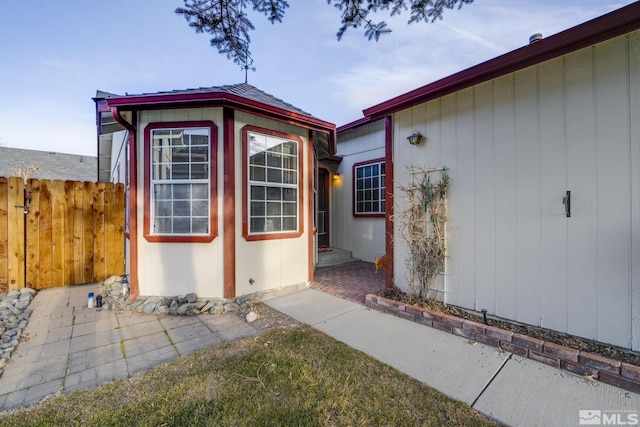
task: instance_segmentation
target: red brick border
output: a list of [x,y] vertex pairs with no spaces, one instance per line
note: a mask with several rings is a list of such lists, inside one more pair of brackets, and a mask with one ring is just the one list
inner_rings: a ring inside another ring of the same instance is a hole
[[640,393],[640,367],[556,344],[469,320],[433,311],[428,309],[399,302],[373,294],[367,294],[365,303],[367,307],[384,313],[390,314],[479,342],[502,349],[519,356],[524,357],[580,375],[586,376],[636,393]]

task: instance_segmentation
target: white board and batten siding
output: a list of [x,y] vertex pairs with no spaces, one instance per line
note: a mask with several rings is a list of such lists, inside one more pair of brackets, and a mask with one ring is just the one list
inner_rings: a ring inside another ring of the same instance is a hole
[[330,188],[331,199],[330,210],[331,225],[330,230],[330,245],[334,247],[351,251],[353,257],[364,261],[371,262],[385,253],[385,218],[353,217],[353,179],[352,172],[354,164],[377,159],[385,160],[385,136],[384,121],[378,121],[342,132],[339,136],[336,155],[343,158],[337,170],[340,175],[340,179],[331,179]]
[[[393,114],[395,193],[410,180],[406,167],[449,168],[450,177],[447,267],[444,300],[448,303],[476,310],[486,309],[491,314],[640,351],[640,32],[636,31]],[[394,231],[396,286],[407,287],[403,258],[405,250],[397,222]],[[426,138],[419,146],[409,145],[405,138],[417,128]],[[571,217],[567,219],[562,199],[571,190]],[[360,138],[361,146],[370,146],[368,134]],[[345,226],[343,230],[347,240],[353,230]],[[403,203],[397,198],[396,213]]]

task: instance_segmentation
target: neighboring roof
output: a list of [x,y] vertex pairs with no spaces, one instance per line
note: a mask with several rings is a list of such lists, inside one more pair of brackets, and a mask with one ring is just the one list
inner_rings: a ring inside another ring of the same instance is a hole
[[577,50],[630,32],[640,28],[640,1],[627,6],[577,26],[530,44],[470,68],[421,87],[363,110],[364,117],[355,121],[339,127],[336,131],[341,132],[381,118],[394,113],[472,86],[546,61]]
[[328,134],[330,146],[335,147],[335,124],[324,121],[306,112],[247,83],[158,92],[152,93],[117,95],[102,91],[98,91],[94,100],[98,105],[98,111],[108,111],[107,107],[123,110],[136,110],[166,108],[179,108],[201,106],[228,106],[232,108],[276,119]]
[[88,181],[93,182],[97,181],[97,157],[43,151],[4,147],[0,147],[0,176],[5,177],[16,176],[20,173],[19,169],[24,170],[32,166],[39,167],[31,177],[41,179],[55,179],[77,181]]

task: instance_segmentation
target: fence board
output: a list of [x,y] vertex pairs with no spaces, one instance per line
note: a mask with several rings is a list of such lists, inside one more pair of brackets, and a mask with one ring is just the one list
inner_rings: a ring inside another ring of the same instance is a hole
[[64,282],[67,284],[75,283],[73,274],[75,262],[74,261],[74,240],[73,230],[74,208],[74,191],[75,183],[72,181],[65,181],[64,185],[65,189],[65,211],[64,228],[65,232],[64,253]]
[[86,181],[83,186],[83,283],[89,283],[94,281],[93,268],[94,255],[93,212],[92,208],[93,198],[93,192],[94,184]]
[[93,208],[92,212],[94,221],[94,234],[93,232],[94,243],[93,281],[99,281],[104,276],[106,271],[105,256],[105,199],[105,183],[97,183],[93,193]]
[[114,187],[115,193],[114,200],[115,198],[113,209],[110,211],[113,212],[113,217],[110,224],[113,224],[113,235],[114,237],[110,246],[115,248],[111,260],[110,271],[122,272],[116,274],[120,275],[124,274],[125,268],[125,216],[126,208],[125,203],[126,195],[124,187],[122,184],[117,185],[109,184]]
[[[34,236],[39,236],[40,218],[40,183],[38,180],[30,179],[27,182],[27,193],[31,195],[31,200],[28,214],[26,219],[27,235]],[[37,288],[41,286],[39,274],[40,268],[40,261],[39,257],[40,247],[40,237],[26,240],[27,250],[26,260],[27,266],[27,286]]]
[[[52,285],[51,277],[52,263],[52,214],[51,191],[51,182],[48,180],[42,180],[40,183],[40,225],[39,229],[40,251],[40,264],[39,273],[40,281],[38,289],[50,288]],[[27,243],[35,239],[28,232],[27,237]]]
[[0,177],[0,292],[8,292],[8,214],[7,210],[8,200],[8,182],[6,177]]
[[[115,200],[115,195],[112,191],[108,191],[105,198],[106,216],[106,233],[109,235],[113,235],[115,231],[114,206]],[[109,268],[114,269],[115,248],[112,244],[105,252],[106,257]],[[108,189],[112,190],[113,186]]]
[[64,271],[65,228],[65,185],[63,181],[59,180],[54,180],[52,186],[52,269],[51,280],[54,287],[62,286],[66,283],[72,284],[70,282],[65,282]]
[[84,283],[83,264],[84,260],[83,241],[83,235],[84,231],[83,222],[83,199],[84,187],[81,182],[74,182],[73,193],[73,226],[72,230],[73,238],[73,257],[74,261],[73,272],[73,283]]
[[22,288],[25,284],[24,231],[24,226],[25,222],[23,209],[16,207],[24,204],[24,186],[22,178],[10,177],[8,180],[8,226],[8,286],[10,290]]

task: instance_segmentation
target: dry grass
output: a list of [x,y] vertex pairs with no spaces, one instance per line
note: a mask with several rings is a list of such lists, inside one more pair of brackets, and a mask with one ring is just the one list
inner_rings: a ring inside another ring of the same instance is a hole
[[3,414],[0,418],[1,426],[94,426],[180,426],[195,425],[228,426],[272,426],[276,425],[309,426],[483,426],[496,425],[465,404],[454,400],[374,359],[307,326],[272,330],[261,336],[206,350],[136,375],[129,379],[106,384],[98,388],[52,398],[34,407]]

